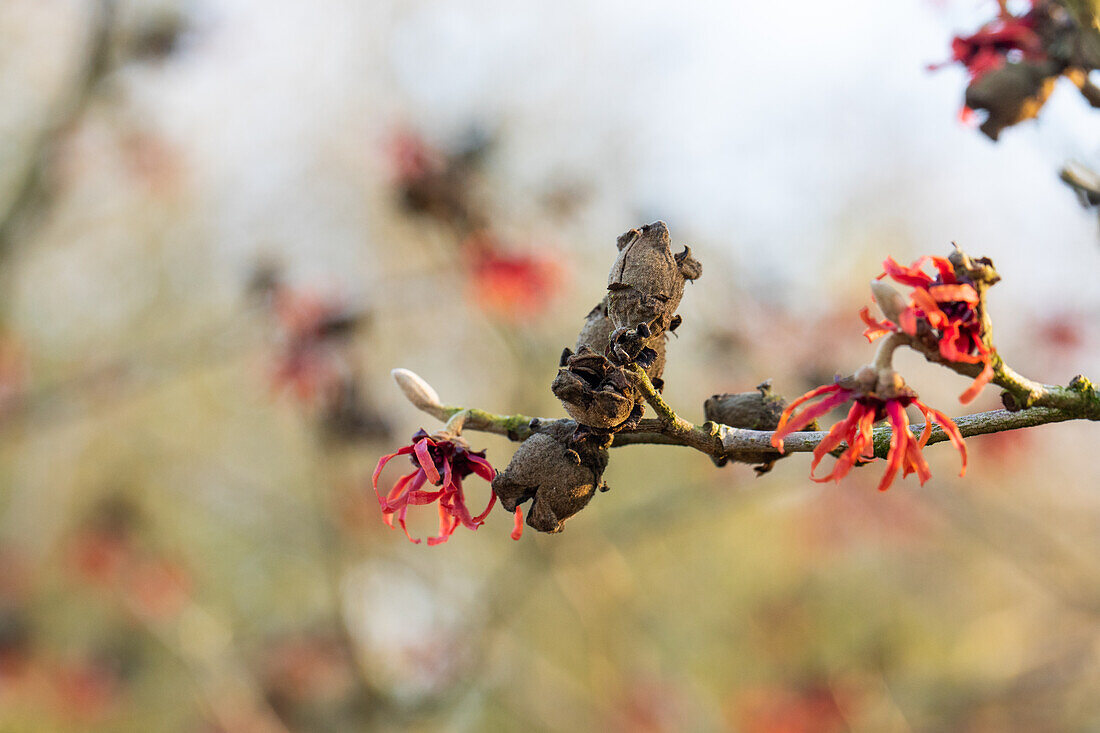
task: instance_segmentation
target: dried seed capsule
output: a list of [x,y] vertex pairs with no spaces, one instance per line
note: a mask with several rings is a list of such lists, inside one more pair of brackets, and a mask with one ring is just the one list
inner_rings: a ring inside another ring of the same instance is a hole
[[532,503],[527,512],[527,524],[541,532],[560,532],[564,521],[584,508],[599,487],[602,475],[608,461],[607,440],[594,436],[582,441],[571,440],[576,425],[566,420],[552,426],[548,432],[538,433],[526,439],[514,455],[507,468],[493,479],[492,488],[506,510],[510,511],[530,499]]
[[578,352],[586,346],[596,353],[601,354],[605,353],[609,343],[610,336],[614,328],[607,314],[607,295],[588,314],[579,334],[575,348]]
[[667,226],[661,221],[628,231],[617,240],[619,254],[609,275],[607,295],[588,314],[578,337],[576,354],[564,352],[552,389],[570,415],[580,424],[596,431],[614,432],[639,420],[644,409],[644,400],[623,368],[635,363],[643,367],[654,384],[660,384],[665,362],[667,330],[681,320],[674,314],[683,293],[685,280],[700,277],[701,267],[686,248],[679,255],[673,255]]
[[614,364],[605,357],[584,346],[579,353],[568,357],[551,385],[552,391],[559,399],[570,416],[580,424],[603,430],[610,430],[620,426],[631,416],[636,400],[635,389],[624,368]]
[[701,274],[701,265],[692,257],[688,248],[677,255],[673,255],[668,227],[659,221],[636,230],[631,230],[618,238],[619,254],[609,273],[607,307],[608,314],[615,327],[633,328],[644,322],[651,330],[653,339],[663,336],[672,321],[683,294],[685,279],[697,279]]
[[[771,383],[769,379],[750,392],[718,394],[707,399],[704,404],[704,413],[707,420],[735,427],[756,430],[773,430],[778,426],[780,417],[787,404],[782,397],[771,392]],[[770,471],[775,461],[783,456],[778,451],[764,450],[737,456],[736,461],[757,464],[754,468],[760,474]],[[715,465],[724,466],[729,457],[714,458]]]

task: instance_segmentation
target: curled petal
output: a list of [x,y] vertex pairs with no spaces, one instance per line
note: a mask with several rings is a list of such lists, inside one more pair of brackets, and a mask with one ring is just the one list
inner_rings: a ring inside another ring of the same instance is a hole
[[934,256],[930,258],[933,264],[939,273],[943,282],[947,284],[955,284],[957,281],[953,264],[947,258]]
[[886,407],[888,421],[892,429],[892,432],[886,470],[878,487],[879,491],[885,491],[890,487],[899,469],[904,465],[908,452],[908,445],[914,439],[908,429],[909,423],[907,414],[901,404],[895,400],[890,400]]
[[[401,508],[397,514],[399,525],[406,535],[410,542],[414,544],[420,544],[421,540],[420,539],[411,537],[406,524],[407,505]],[[392,523],[390,525],[392,528]]]
[[837,391],[842,389],[839,385],[835,384],[820,386],[804,394],[797,398],[788,405],[780,419],[779,427],[782,427],[790,416],[794,409],[803,403],[824,394]]
[[811,464],[810,476],[812,480],[818,480],[814,475],[815,471],[821,460],[841,443],[854,424],[858,423],[860,406],[854,403],[846,418],[832,426],[826,436],[813,451],[813,460]]
[[454,484],[444,487],[444,495],[440,501],[440,507],[445,509],[466,527],[473,530],[479,526],[472,517],[466,504],[460,480]]
[[[385,498],[379,497],[380,502],[385,510],[391,511],[397,509],[405,503],[403,499],[409,492],[417,490],[422,486],[424,481],[423,473],[419,469],[398,479],[398,480],[388,493]],[[419,478],[419,483],[415,480]]]
[[994,375],[994,371],[991,361],[986,353],[987,358],[984,363],[984,367],[982,371],[970,386],[960,395],[959,399],[962,404],[967,404],[973,400],[980,392],[992,379]]
[[922,449],[926,446],[932,430],[933,419],[930,414],[928,407],[918,400],[915,400],[913,404],[917,406],[924,416],[925,424],[921,434],[918,440],[918,446]]
[[410,492],[404,505],[424,505],[433,503],[441,498],[443,490],[433,492],[421,491]]
[[[960,477],[965,475],[967,464],[967,450],[960,431],[952,419],[934,408],[928,407],[927,409],[931,414],[934,419],[942,428],[961,455],[961,464]],[[916,404],[920,405],[919,400]]]
[[435,537],[428,539],[428,546],[434,546],[446,542],[454,532],[457,527],[458,521],[456,517],[447,512],[442,501],[439,506],[439,534]]
[[868,327],[863,334],[870,343],[881,337],[896,330],[895,324],[888,320],[882,321],[878,321],[871,317],[869,312],[869,308],[863,307],[859,312],[860,317]]
[[423,438],[415,444],[414,449],[417,460],[428,478],[432,484],[437,485],[441,484],[441,478],[439,474],[429,450],[429,445],[434,447],[435,443],[428,438]]
[[445,487],[450,486],[455,479],[453,473],[452,460],[444,460],[444,473],[442,479],[442,486]]
[[385,465],[394,458],[400,455],[407,455],[413,452],[412,446],[406,446],[393,453],[383,456],[377,464],[372,476],[372,486],[377,491],[377,481]]
[[914,307],[908,307],[899,315],[899,324],[904,332],[912,336],[917,334],[917,320],[919,312]]
[[925,288],[933,282],[933,278],[923,272],[924,263],[930,258],[926,256],[918,259],[909,267],[902,266],[891,257],[887,257],[883,264],[885,274],[901,284],[916,288]]
[[[780,422],[771,439],[772,444],[778,451],[783,452],[783,439],[790,434],[797,431],[806,426],[818,417],[825,414],[835,407],[851,399],[851,393],[841,388],[837,385],[832,385],[837,393],[828,397],[817,404],[807,408],[792,419],[791,410],[800,401],[797,400],[786,408],[781,416]],[[823,394],[830,390],[823,387],[806,394]]]
[[971,305],[977,304],[979,300],[977,292],[971,284],[964,283],[962,284],[949,284],[933,285],[928,288],[928,292],[933,299],[938,302],[964,302]]
[[927,290],[921,289],[917,289],[912,292],[912,301],[916,305],[924,312],[924,316],[931,326],[938,329],[943,327],[949,320],[940,308],[938,303],[932,297]]
[[468,459],[474,473],[485,480],[491,482],[495,477],[496,473],[495,469],[491,466],[487,460],[476,455],[470,454]]
[[909,439],[903,476],[907,476],[911,473],[917,473],[919,482],[922,486],[931,476],[931,473],[927,463],[923,456],[919,442]]
[[856,403],[850,411],[847,419],[838,425],[844,425],[844,432],[848,432],[849,447],[838,459],[831,472],[827,476],[818,478],[811,475],[812,480],[823,483],[830,481],[838,482],[846,476],[858,461],[863,452],[861,435],[871,435],[871,429],[875,419],[875,409]]
[[485,519],[495,505],[497,500],[497,497],[495,493],[491,493],[491,497],[485,510],[479,515],[473,518],[473,523],[479,525],[484,522]]

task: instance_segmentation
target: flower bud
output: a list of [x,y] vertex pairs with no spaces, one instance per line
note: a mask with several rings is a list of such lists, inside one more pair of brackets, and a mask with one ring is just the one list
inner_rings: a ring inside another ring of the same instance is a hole
[[876,302],[884,317],[895,324],[899,324],[900,315],[907,308],[908,304],[900,293],[889,284],[881,280],[872,280],[870,286]]
[[441,408],[442,404],[436,391],[422,378],[410,370],[402,368],[396,368],[391,371],[391,374],[406,397],[413,405],[422,410],[429,410]]

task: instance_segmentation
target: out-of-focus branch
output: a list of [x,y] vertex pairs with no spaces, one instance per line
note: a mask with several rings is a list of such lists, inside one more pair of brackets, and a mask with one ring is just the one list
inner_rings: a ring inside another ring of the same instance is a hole
[[47,204],[49,196],[46,184],[46,176],[59,140],[83,114],[101,80],[109,70],[109,60],[116,14],[116,0],[98,0],[93,15],[93,26],[90,32],[84,66],[66,97],[58,103],[53,120],[41,133],[30,155],[26,172],[6,210],[0,211],[0,260],[8,255],[21,228]]
[[1060,4],[1067,8],[1081,26],[1087,28],[1091,28],[1100,32],[1100,0],[1058,0]]

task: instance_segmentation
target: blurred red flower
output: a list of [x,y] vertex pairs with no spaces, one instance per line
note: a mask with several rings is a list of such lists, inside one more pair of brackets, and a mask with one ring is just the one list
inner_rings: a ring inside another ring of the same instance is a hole
[[302,402],[311,403],[320,395],[334,390],[340,378],[341,361],[330,347],[329,338],[349,333],[358,318],[339,304],[324,300],[312,294],[295,292],[285,287],[279,287],[274,291],[272,304],[283,343],[272,378],[275,389],[288,389]]
[[1005,14],[984,26],[970,36],[957,36],[952,39],[952,62],[958,62],[966,67],[973,81],[989,72],[997,69],[1005,64],[1010,53],[1018,53],[1023,60],[1038,61],[1047,58],[1042,41],[1035,31],[1036,18],[1032,11],[1020,17]]
[[779,687],[762,687],[746,691],[740,695],[736,705],[737,730],[747,733],[839,733],[848,730],[849,726],[831,689],[825,684],[812,684],[799,689]]
[[558,290],[561,278],[559,265],[552,259],[535,253],[506,251],[499,239],[491,233],[478,232],[466,238],[463,246],[470,269],[469,282],[471,296],[482,309],[496,317],[512,321],[519,321],[540,314]]
[[112,587],[119,583],[125,570],[129,565],[133,556],[133,546],[127,534],[91,527],[80,530],[73,538],[70,545],[68,555],[69,564],[78,577],[95,585]]
[[[849,402],[853,403],[845,419],[835,424],[815,449],[810,474],[814,482],[841,481],[857,462],[874,460],[873,423],[886,419],[892,430],[886,470],[878,487],[882,491],[889,488],[900,469],[904,476],[916,472],[922,485],[932,474],[921,452],[930,435],[933,421],[940,424],[962,456],[962,476],[965,472],[967,455],[961,434],[953,421],[942,413],[922,403],[894,372],[894,379],[882,380],[868,367],[855,376],[837,380],[834,384],[819,387],[794,400],[784,411],[771,441],[774,447],[782,452],[784,439],[836,407]],[[812,475],[824,457],[842,443],[846,441],[847,447],[838,459],[829,475],[819,478]],[[915,438],[909,430],[909,420],[904,408],[912,404],[925,416],[925,427],[919,439]],[[823,397],[820,402],[795,413],[802,404]]]
[[[439,535],[428,539],[429,546],[446,542],[459,525],[475,530],[481,525],[495,504],[497,496],[493,494],[485,510],[477,516],[472,516],[466,505],[462,479],[473,473],[490,483],[495,476],[495,471],[485,458],[485,451],[473,452],[463,439],[442,433],[430,436],[422,429],[412,436],[411,444],[381,458],[373,474],[372,483],[382,507],[384,521],[392,528],[394,515],[410,541],[417,544],[421,541],[410,536],[406,524],[406,514],[409,506],[424,505],[438,502],[439,520]],[[385,465],[394,458],[403,455],[409,455],[416,470],[399,478],[385,497],[378,491],[378,479]],[[434,491],[422,489],[427,482],[439,489]],[[519,539],[514,531],[512,537]]]
[[400,184],[405,185],[419,181],[430,175],[439,174],[446,166],[445,158],[439,152],[432,148],[418,135],[412,131],[400,130],[392,135],[387,144],[394,179]]
[[141,615],[156,619],[166,619],[174,616],[184,609],[191,596],[192,580],[190,574],[182,564],[167,559],[154,557],[143,560],[135,565],[128,579],[128,596],[133,609]]
[[119,701],[121,692],[120,681],[114,671],[103,664],[92,661],[76,661],[61,664],[50,672],[53,693],[56,697],[55,708],[72,721],[88,724],[102,723]]

